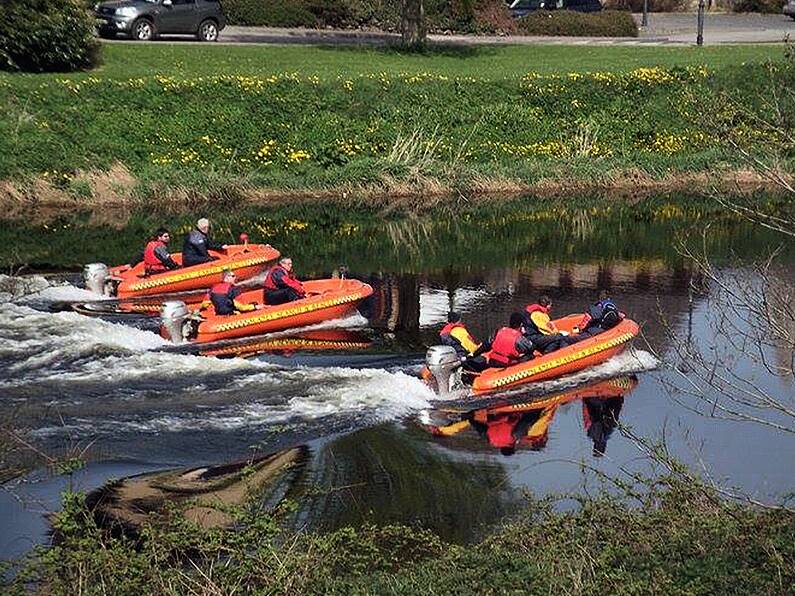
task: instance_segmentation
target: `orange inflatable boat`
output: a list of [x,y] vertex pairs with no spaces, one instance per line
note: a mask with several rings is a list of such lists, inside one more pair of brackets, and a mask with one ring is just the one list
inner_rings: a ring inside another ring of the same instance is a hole
[[221,358],[242,357],[250,357],[265,354],[279,354],[288,355],[295,352],[316,351],[358,350],[367,349],[372,345],[372,341],[367,337],[356,331],[348,329],[319,329],[304,332],[299,334],[285,337],[275,337],[255,338],[231,345],[200,350],[199,355]]
[[[84,276],[87,288],[97,293],[124,298],[183,292],[210,287],[219,279],[221,273],[227,269],[234,270],[239,280],[246,279],[259,273],[266,265],[280,256],[279,251],[267,244],[241,244],[229,245],[225,251],[209,251],[216,260],[201,264],[150,275],[145,275],[143,262],[132,267],[125,265],[109,268],[103,264],[98,263],[87,265],[84,271]],[[173,261],[181,263],[182,253],[171,254]]]
[[[639,325],[630,319],[624,319],[616,327],[579,342],[544,355],[538,354],[532,360],[521,362],[505,368],[490,368],[478,374],[473,372],[472,391],[474,395],[512,389],[525,384],[551,379],[575,373],[599,364],[624,351],[630,342],[639,332]],[[451,367],[458,361],[457,357],[450,357],[447,346],[434,346],[429,350],[423,375],[426,380],[436,376],[437,382],[449,382]],[[581,313],[554,320],[557,329],[571,334],[582,317]]]
[[[161,334],[177,344],[184,340],[199,342],[209,342],[257,335],[310,325],[346,316],[355,311],[360,302],[372,294],[373,290],[369,285],[354,279],[324,279],[302,282],[307,297],[280,305],[266,305],[260,310],[228,315],[216,315],[212,306],[201,312],[198,319],[191,317],[184,302],[168,302],[163,306]],[[241,293],[235,300],[239,302],[262,304],[263,291],[259,289]]]

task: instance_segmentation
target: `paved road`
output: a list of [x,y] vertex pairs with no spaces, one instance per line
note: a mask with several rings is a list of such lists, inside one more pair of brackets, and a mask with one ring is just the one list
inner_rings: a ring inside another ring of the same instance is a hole
[[[651,13],[649,17],[649,27],[642,29],[639,38],[569,37],[433,35],[428,36],[432,42],[464,45],[481,44],[555,44],[578,45],[637,45],[694,44],[696,36],[696,13]],[[220,41],[228,43],[282,43],[348,45],[380,45],[398,42],[399,37],[395,34],[372,31],[320,30],[258,27],[228,27],[221,34]],[[737,14],[706,14],[704,40],[705,44],[760,43],[782,42],[788,38],[795,40],[795,21],[783,15]],[[640,23],[640,15],[635,15],[636,20]]]

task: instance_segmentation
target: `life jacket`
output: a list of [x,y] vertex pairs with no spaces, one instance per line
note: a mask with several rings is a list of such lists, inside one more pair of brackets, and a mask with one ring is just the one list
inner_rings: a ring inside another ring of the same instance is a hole
[[164,247],[166,246],[164,242],[157,240],[151,240],[146,246],[144,252],[144,259],[145,271],[148,273],[159,273],[169,270],[158,258],[155,253],[155,249],[159,247]]
[[235,312],[234,298],[238,295],[234,285],[228,282],[221,282],[212,286],[209,292],[209,297],[214,307],[216,314],[221,315],[229,315]]
[[[303,295],[304,291],[301,283],[297,280],[293,274],[289,272],[282,266],[277,264],[269,270],[264,281],[264,291],[272,291],[281,289],[285,287],[290,287]],[[274,279],[274,274],[278,271],[284,272],[281,278],[281,282],[285,285],[281,286],[277,285]]]
[[440,334],[441,339],[444,340],[446,336],[449,337],[453,329],[458,328],[466,328],[463,324],[459,322],[453,323],[448,323],[441,329]]
[[465,326],[459,322],[454,323],[448,323],[440,330],[440,339],[442,344],[453,348],[458,352],[466,352],[459,340],[452,335],[452,331],[457,328],[465,329]]
[[590,318],[585,328],[593,328],[598,326],[605,330],[615,327],[621,320],[621,314],[614,302],[610,299],[606,299],[593,304],[589,309],[588,314]]
[[517,441],[513,434],[516,425],[521,420],[521,416],[516,414],[505,414],[488,421],[486,434],[490,445],[496,448],[512,447],[516,445]]
[[540,312],[549,315],[549,307],[544,307],[536,303],[526,306],[525,311],[526,314],[525,319],[525,333],[528,335],[536,335],[544,333],[538,327],[532,319],[531,315],[535,312]]
[[492,344],[491,350],[488,356],[489,362],[494,362],[500,365],[505,366],[518,361],[522,355],[516,348],[516,342],[522,334],[520,330],[507,327],[503,327],[498,331]]

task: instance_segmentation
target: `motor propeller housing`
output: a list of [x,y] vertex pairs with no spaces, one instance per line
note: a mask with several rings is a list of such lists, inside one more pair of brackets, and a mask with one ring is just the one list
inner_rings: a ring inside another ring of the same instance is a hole
[[441,345],[437,345],[429,348],[426,354],[426,366],[432,374],[436,381],[439,395],[447,395],[452,389],[454,384],[458,381],[458,375],[453,374],[461,368],[461,360],[453,347]]
[[187,339],[186,332],[186,324],[191,314],[186,304],[181,301],[166,301],[163,305],[161,313],[161,335],[175,344],[181,344]]
[[95,293],[102,295],[109,295],[110,283],[110,272],[108,266],[102,263],[94,263],[85,265],[83,275],[86,288]]

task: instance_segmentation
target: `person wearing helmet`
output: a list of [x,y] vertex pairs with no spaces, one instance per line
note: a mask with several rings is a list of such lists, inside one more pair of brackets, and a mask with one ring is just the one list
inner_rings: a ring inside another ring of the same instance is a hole
[[213,242],[209,235],[210,222],[207,218],[202,218],[197,221],[196,228],[192,230],[185,236],[182,254],[183,266],[191,266],[215,260],[215,258],[209,254],[209,250],[225,250],[228,246]]

